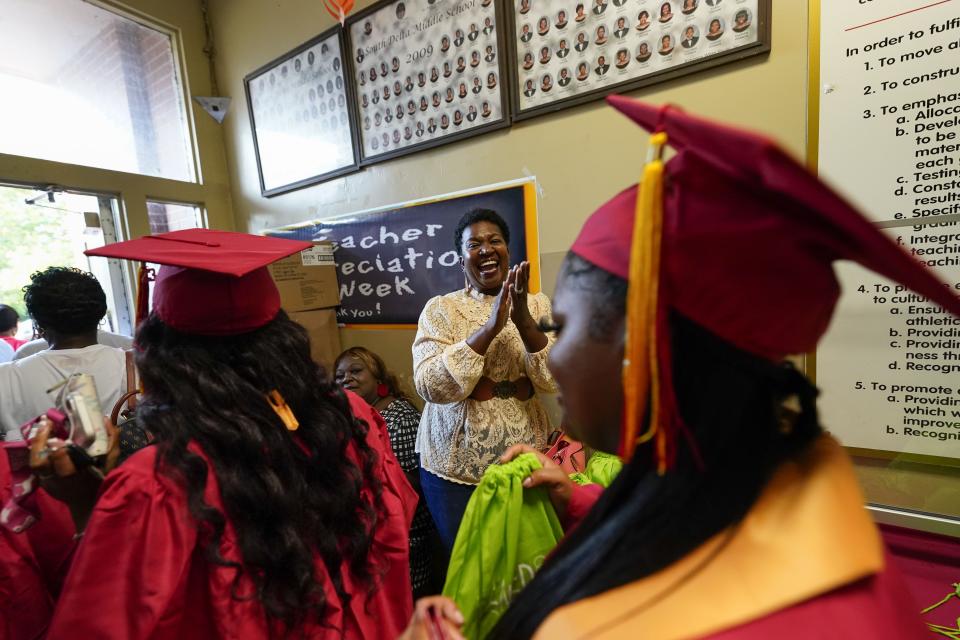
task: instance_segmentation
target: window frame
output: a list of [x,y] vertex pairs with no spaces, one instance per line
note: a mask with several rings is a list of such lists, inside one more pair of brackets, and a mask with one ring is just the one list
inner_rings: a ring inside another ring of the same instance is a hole
[[[183,145],[183,158],[187,163],[185,178],[151,175],[141,172],[139,167],[114,168],[75,164],[71,159],[45,158],[33,155],[18,156],[16,150],[10,149],[11,153],[0,151],[0,157],[7,156],[71,166],[86,166],[103,171],[113,171],[160,180],[170,180],[181,183],[203,184],[204,180],[197,125],[192,106],[192,95],[187,68],[187,57],[182,31],[169,23],[112,0],[79,0],[92,8],[156,33],[168,39],[170,47],[172,82],[178,93],[176,103],[169,113],[176,113],[183,130],[177,141]],[[138,154],[141,145],[134,132],[132,151]],[[29,149],[27,153],[35,153],[36,149]],[[16,178],[7,173],[6,178]]]
[[[184,118],[188,128],[189,146],[193,161],[194,181],[183,181],[0,152],[0,183],[29,188],[59,190],[116,197],[117,204],[116,228],[118,241],[150,235],[147,200],[202,207],[206,228],[234,230],[228,165],[224,156],[225,138],[222,127],[200,109],[193,100],[193,95],[210,95],[209,60],[203,52],[204,44],[202,22],[194,22],[188,10],[173,3],[149,7],[163,18],[111,0],[82,0],[149,28],[157,30],[170,37],[179,87],[183,97]],[[123,261],[124,279],[131,283],[126,291],[131,295],[136,281],[136,265]]]
[[194,207],[199,209],[200,226],[203,228],[210,228],[207,208],[203,202],[190,201],[181,199],[177,199],[154,197],[149,194],[145,196],[145,206],[152,203],[157,204],[170,205],[188,207]]
[[[38,191],[53,190],[58,193],[67,193],[97,198],[98,204],[98,213],[105,242],[107,244],[121,240],[121,233],[123,226],[123,201],[120,193],[115,191],[66,188],[56,185],[23,182],[0,178],[0,187],[7,187]],[[110,274],[114,308],[117,314],[116,319],[121,328],[129,330],[131,337],[135,330],[135,272],[120,260],[110,259],[107,269]],[[109,202],[116,202],[116,207],[109,206]]]
[[[203,184],[203,179],[195,119],[193,111],[189,106],[193,98],[188,83],[186,57],[180,30],[175,26],[119,3],[108,0],[82,0],[86,3],[132,21],[144,27],[160,32],[170,38],[174,71],[176,75],[176,83],[180,90],[182,101],[180,105],[180,111],[187,128],[187,144],[192,167],[190,183]],[[142,176],[160,180],[169,180],[169,178]]]

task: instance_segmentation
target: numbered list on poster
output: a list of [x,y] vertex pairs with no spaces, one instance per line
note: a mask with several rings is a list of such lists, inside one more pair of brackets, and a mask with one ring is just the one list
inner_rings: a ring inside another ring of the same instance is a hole
[[[851,199],[898,244],[937,273],[942,283],[960,295],[960,2],[831,2],[822,4],[819,166],[821,175]],[[960,459],[960,321],[920,296],[859,267],[846,264],[838,268],[844,293],[833,323],[817,354],[817,373],[822,392],[823,421],[847,446]]]

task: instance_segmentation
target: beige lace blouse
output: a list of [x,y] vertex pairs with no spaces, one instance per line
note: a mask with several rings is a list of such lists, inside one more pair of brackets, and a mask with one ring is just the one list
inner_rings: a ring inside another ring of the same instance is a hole
[[[523,376],[529,377],[538,393],[556,392],[556,385],[546,366],[547,356],[554,340],[549,333],[547,347],[536,353],[527,353],[515,324],[510,321],[492,342],[485,356],[478,355],[465,341],[490,318],[495,298],[468,288],[429,299],[419,318],[418,331],[413,345],[414,377],[416,389],[426,402],[419,427],[416,449],[424,469],[448,480],[470,484],[478,483],[486,467],[497,460],[507,447],[523,442],[542,448],[551,430],[548,417],[536,394],[527,401],[494,398],[483,402],[468,398],[480,377],[484,375],[496,382],[516,379]],[[528,294],[528,304],[531,315],[537,321],[551,313],[550,301],[545,294]]]

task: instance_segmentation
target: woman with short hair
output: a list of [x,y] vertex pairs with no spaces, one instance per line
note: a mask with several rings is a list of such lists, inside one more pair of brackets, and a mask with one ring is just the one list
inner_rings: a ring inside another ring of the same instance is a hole
[[556,386],[545,364],[552,340],[538,327],[538,321],[550,317],[550,301],[544,293],[529,293],[530,265],[526,262],[510,267],[510,229],[500,215],[490,209],[477,209],[462,216],[453,237],[465,278],[464,288],[429,300],[422,311],[413,347],[414,381],[418,392],[426,401],[416,446],[421,458],[423,492],[446,548],[451,549],[470,495],[486,469],[508,446],[527,441],[544,446],[552,426],[536,394],[553,392]]

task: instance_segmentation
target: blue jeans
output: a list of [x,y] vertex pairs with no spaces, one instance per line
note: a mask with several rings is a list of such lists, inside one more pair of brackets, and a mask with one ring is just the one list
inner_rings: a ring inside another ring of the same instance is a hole
[[465,512],[467,504],[475,488],[475,485],[465,485],[449,481],[439,477],[422,468],[420,470],[421,486],[427,506],[435,523],[441,539],[448,553],[452,550],[460,524]]

